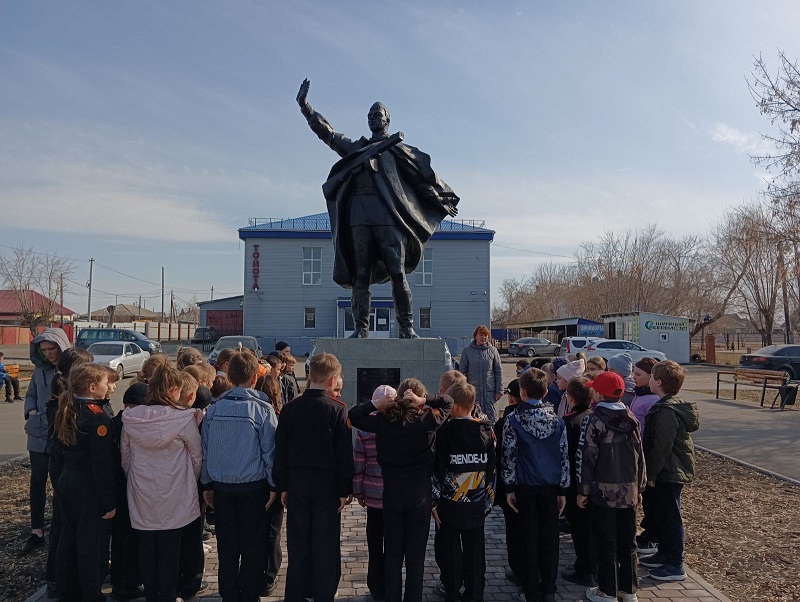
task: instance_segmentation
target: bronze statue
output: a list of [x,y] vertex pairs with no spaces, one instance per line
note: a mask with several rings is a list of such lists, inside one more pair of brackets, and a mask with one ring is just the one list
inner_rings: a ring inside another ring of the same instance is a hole
[[389,136],[389,112],[381,102],[373,103],[367,117],[372,137],[352,140],[334,130],[325,118],[313,110],[307,100],[310,82],[305,78],[297,95],[297,101],[313,132],[343,159],[333,166],[323,189],[331,224],[334,253],[333,281],[346,288],[352,288],[351,303],[355,324],[354,337],[367,338],[369,332],[370,284],[391,281],[400,338],[419,338],[413,328],[412,297],[405,274],[414,271],[422,257],[424,246],[445,216],[456,216],[459,198],[431,169],[429,156],[416,148],[402,143],[402,132]]

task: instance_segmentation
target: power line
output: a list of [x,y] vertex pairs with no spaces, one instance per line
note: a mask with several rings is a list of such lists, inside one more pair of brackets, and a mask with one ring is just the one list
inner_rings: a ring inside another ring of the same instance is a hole
[[155,286],[159,286],[158,283],[153,282],[142,279],[120,271],[100,263],[95,260],[95,264],[101,267],[110,271],[132,279],[148,284]]
[[493,243],[493,246],[506,249],[535,254],[540,255],[570,259],[574,259],[574,256],[567,256],[558,254],[550,253],[528,249],[524,249],[506,246],[495,243]]

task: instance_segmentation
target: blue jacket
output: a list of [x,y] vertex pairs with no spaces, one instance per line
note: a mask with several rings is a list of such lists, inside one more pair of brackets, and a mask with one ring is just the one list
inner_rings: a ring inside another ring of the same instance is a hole
[[[26,392],[24,405],[25,429],[27,436],[27,450],[34,452],[45,453],[48,439],[47,404],[51,396],[51,389],[56,370],[56,366],[48,362],[41,353],[39,349],[39,344],[45,341],[57,344],[62,352],[71,346],[66,334],[61,328],[48,328],[33,339],[30,345],[30,359],[34,366],[32,377]],[[36,410],[36,414],[30,415],[31,410]]]
[[556,416],[552,408],[539,401],[529,401],[516,405],[516,410],[507,416],[503,429],[503,452],[502,477],[508,493],[513,492],[517,486],[538,487],[552,485],[559,487],[561,496],[570,483],[570,469],[567,434],[564,422]]
[[267,397],[258,391],[242,387],[236,387],[226,392],[216,403],[208,407],[202,430],[203,463],[201,473],[201,483],[208,489],[235,491],[247,491],[266,486],[273,488],[272,474],[274,459],[277,416]]

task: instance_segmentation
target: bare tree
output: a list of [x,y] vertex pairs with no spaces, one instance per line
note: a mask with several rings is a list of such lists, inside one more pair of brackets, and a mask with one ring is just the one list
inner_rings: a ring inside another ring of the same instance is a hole
[[770,72],[764,59],[760,56],[755,59],[753,72],[747,82],[750,92],[762,114],[768,117],[772,125],[777,125],[777,134],[761,134],[765,141],[774,146],[774,151],[751,157],[755,163],[763,165],[778,177],[768,184],[769,196],[778,203],[796,206],[800,193],[800,132],[800,72],[796,62],[792,62],[782,51],[778,51],[779,64],[776,73]]
[[0,259],[0,275],[7,290],[12,290],[17,298],[20,309],[20,324],[34,330],[37,326],[50,324],[57,313],[61,298],[66,290],[62,290],[64,280],[69,278],[74,270],[74,262],[55,253],[47,254],[38,253],[29,247],[18,246]]

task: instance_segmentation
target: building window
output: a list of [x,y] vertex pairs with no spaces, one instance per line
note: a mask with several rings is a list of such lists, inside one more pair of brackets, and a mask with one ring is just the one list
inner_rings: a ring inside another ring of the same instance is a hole
[[432,257],[432,248],[426,248],[418,266],[415,272],[416,276],[416,284],[419,286],[433,286]]
[[304,328],[309,329],[315,328],[316,311],[315,307],[304,307]]
[[303,254],[302,281],[303,285],[317,285],[321,284],[321,247],[303,247]]
[[431,329],[431,307],[419,307],[419,329]]

